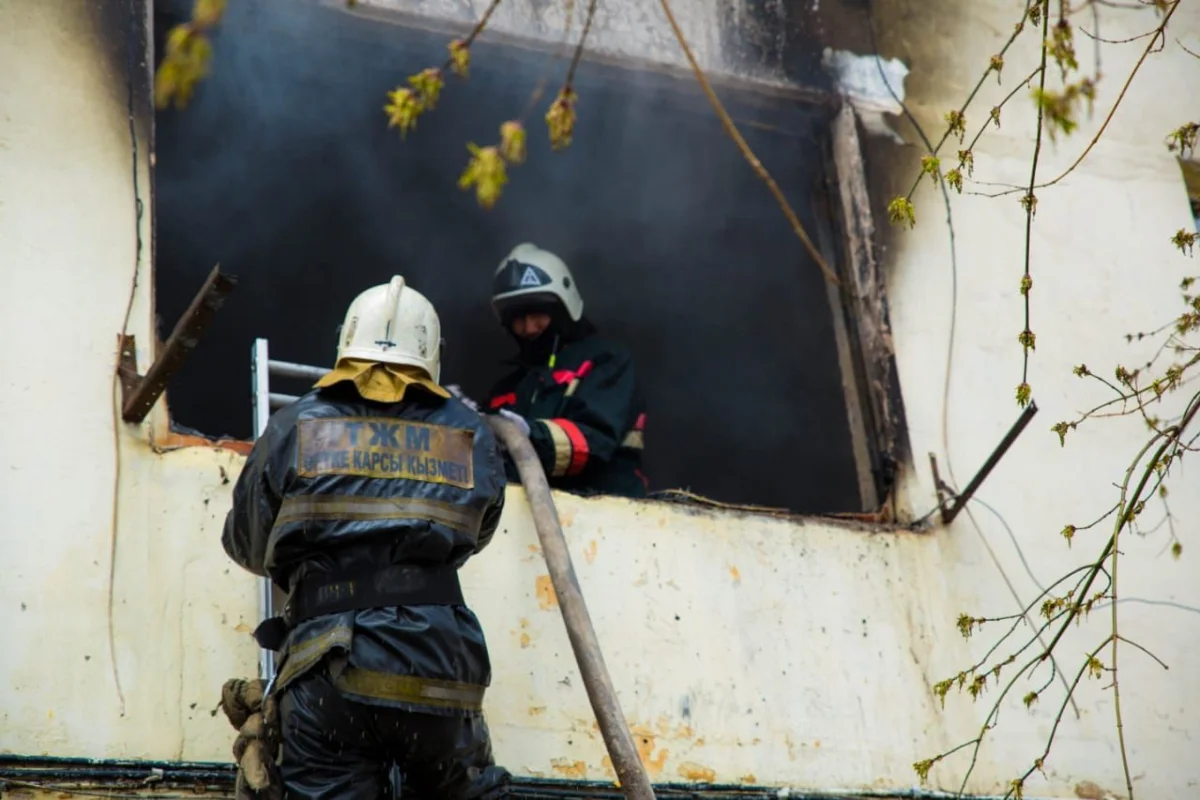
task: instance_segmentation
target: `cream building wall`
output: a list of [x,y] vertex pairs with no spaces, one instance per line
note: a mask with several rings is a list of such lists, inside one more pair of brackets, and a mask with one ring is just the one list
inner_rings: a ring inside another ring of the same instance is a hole
[[[137,336],[140,369],[153,359],[149,207],[138,224],[122,45],[111,51],[112,19],[65,0],[0,3],[0,249],[4,383],[0,403],[6,569],[2,620],[10,644],[0,652],[0,754],[226,762],[233,733],[213,709],[224,678],[255,673],[256,584],[224,558],[218,534],[242,457],[229,448],[189,445],[167,436],[163,403],[142,426],[115,425],[115,344],[138,271],[127,330]],[[981,636],[965,643],[953,625],[960,612],[997,617],[1017,610],[1003,576],[1026,601],[1037,591],[1001,523],[984,510],[928,533],[689,510],[676,505],[557,497],[564,526],[615,685],[654,779],[846,792],[905,791],[916,783],[911,763],[974,736],[982,710],[953,692],[942,710],[928,687],[981,656]],[[1064,524],[1088,521],[1113,503],[1112,486],[1146,435],[1141,422],[1112,420],[1078,430],[1062,449],[1047,427],[1103,398],[1070,372],[1080,361],[1106,373],[1128,349],[1120,334],[1154,327],[1178,313],[1176,284],[1193,264],[1173,250],[1168,236],[1192,223],[1177,163],[1161,142],[1188,109],[1161,96],[1194,97],[1200,71],[1172,42],[1147,62],[1104,137],[1075,174],[1041,195],[1034,232],[1034,329],[1039,337],[1030,380],[1041,412],[979,493],[1007,520],[1038,581],[1046,583],[1098,550],[1103,532],[1080,533],[1070,550],[1057,534]],[[915,462],[905,467],[904,504],[921,513],[933,503],[926,454],[931,451],[964,483],[1015,419],[1023,216],[1015,199],[954,198],[958,317],[945,450],[940,426],[951,284],[947,232],[938,197],[927,187],[916,194],[918,228],[886,240],[894,341]],[[499,759],[519,775],[604,780],[611,777],[519,490],[513,490],[497,542],[463,572],[466,594],[484,623],[496,668],[486,705]],[[1123,539],[1121,577],[1124,596],[1181,605],[1121,604],[1122,629],[1171,665],[1167,674],[1130,647],[1121,656],[1126,732],[1139,797],[1190,797],[1200,782],[1191,740],[1200,733],[1200,685],[1191,666],[1200,651],[1199,587],[1187,572],[1200,495],[1185,462],[1171,499],[1184,549],[1181,561],[1162,554],[1164,533]],[[908,67],[905,100],[924,127],[933,132],[1019,15],[1019,2],[943,2],[880,11],[880,45]],[[1074,797],[1097,786],[1123,794],[1110,691],[1090,680],[1028,797]],[[998,795],[1036,756],[1053,720],[1053,702],[1026,711],[1014,702],[981,757],[970,791]],[[612,0],[597,32],[600,47],[673,60],[663,21],[641,0]],[[976,177],[1000,182],[1027,180],[1028,103],[1013,103],[1000,130],[976,148]],[[716,31],[740,5],[697,0],[681,15],[708,68],[732,71]],[[1106,48],[1097,115],[1105,114],[1140,45]],[[1042,150],[1043,174],[1052,177],[1072,162],[1096,125],[1092,123],[1066,143]],[[148,129],[144,97],[136,109],[138,196],[149,203]],[[872,187],[912,180],[918,150],[894,150]],[[1061,657],[1076,660],[1106,631],[1096,616],[1066,638]],[[1149,18],[1104,10],[1105,38],[1141,33]],[[1004,87],[986,86],[978,107],[986,109],[1032,57],[1029,45],[1010,56]],[[959,755],[933,771],[930,788],[956,789],[966,761]],[[1200,29],[1200,14],[1185,4],[1173,28],[1181,38]],[[516,12],[496,25],[538,33]],[[390,3],[436,15],[440,3]]]

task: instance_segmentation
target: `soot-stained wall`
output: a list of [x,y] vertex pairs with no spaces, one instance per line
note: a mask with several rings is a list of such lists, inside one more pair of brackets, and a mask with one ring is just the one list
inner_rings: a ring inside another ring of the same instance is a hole
[[[249,357],[254,337],[267,337],[274,358],[323,365],[333,362],[336,327],[355,294],[400,272],[438,307],[447,344],[442,379],[482,399],[514,348],[487,304],[491,272],[513,245],[528,240],[561,254],[577,275],[589,316],[603,332],[632,348],[648,403],[646,470],[653,489],[683,487],[724,501],[765,504],[805,512],[855,510],[860,505],[830,307],[822,279],[767,191],[720,128],[703,97],[688,81],[584,61],[577,76],[579,119],[574,143],[563,153],[550,152],[541,116],[566,67],[550,53],[479,42],[468,81],[450,76],[438,106],[403,143],[382,112],[386,92],[406,76],[443,60],[447,35],[356,18],[336,9],[300,3],[231,3],[215,40],[214,71],[186,110],[159,113],[157,125],[156,215],[158,309],[165,335],[215,262],[239,278],[239,285],[167,392],[174,419],[212,435],[251,436]],[[787,101],[724,93],[746,136],[811,229],[813,196],[823,184],[821,146],[829,112]],[[529,115],[529,160],[514,169],[498,207],[486,212],[455,183],[467,159],[466,142],[493,143],[500,123],[519,114],[543,77],[548,90]],[[161,3],[156,22],[159,37],[191,4]]]

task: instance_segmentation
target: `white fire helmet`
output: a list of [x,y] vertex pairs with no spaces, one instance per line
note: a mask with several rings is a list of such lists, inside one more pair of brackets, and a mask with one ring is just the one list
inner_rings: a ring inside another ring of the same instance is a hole
[[555,254],[529,243],[521,243],[500,263],[494,275],[492,291],[492,305],[498,317],[504,321],[508,312],[522,307],[553,303],[560,304],[572,322],[577,322],[582,318],[584,304],[574,279],[564,261]]
[[389,283],[372,287],[359,294],[350,305],[340,331],[337,357],[339,361],[348,358],[419,367],[435,382],[439,381],[442,344],[438,314],[427,298],[407,285],[403,277],[396,275]]

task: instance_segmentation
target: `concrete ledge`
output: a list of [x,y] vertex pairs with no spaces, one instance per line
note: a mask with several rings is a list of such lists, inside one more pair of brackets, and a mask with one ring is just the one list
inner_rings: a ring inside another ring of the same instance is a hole
[[[24,800],[48,800],[66,795],[87,797],[164,799],[200,795],[216,798],[234,797],[235,766],[229,763],[65,758],[0,754],[0,796],[20,797]],[[875,800],[947,800],[952,797],[961,800],[999,800],[995,798],[919,789],[871,790],[802,790],[761,786],[690,783],[663,783],[654,785],[655,794],[661,798],[702,798],[706,800]],[[624,795],[610,782],[539,779],[516,776],[507,797],[516,800],[547,798],[585,798],[597,800],[622,800]],[[163,793],[165,787],[186,789],[188,795]]]

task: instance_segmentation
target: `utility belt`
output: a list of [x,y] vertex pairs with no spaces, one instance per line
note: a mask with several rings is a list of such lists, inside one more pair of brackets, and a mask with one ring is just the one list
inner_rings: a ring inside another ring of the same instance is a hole
[[324,615],[374,608],[426,605],[463,605],[464,601],[456,567],[449,566],[431,566],[404,564],[373,570],[321,573],[302,578],[293,585],[281,615],[265,619],[255,630],[253,636],[262,648],[280,651],[290,630],[302,621]]

